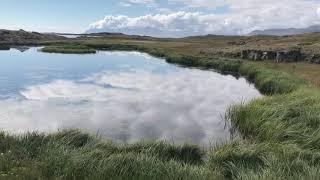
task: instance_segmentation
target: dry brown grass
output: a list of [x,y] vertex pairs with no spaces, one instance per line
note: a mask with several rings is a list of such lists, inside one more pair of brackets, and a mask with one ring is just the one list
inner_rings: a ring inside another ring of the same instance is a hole
[[[161,39],[157,38],[153,39],[143,39],[121,38],[116,38],[108,37],[83,39],[83,41],[92,43],[113,44],[124,44],[143,45],[147,45],[153,48],[160,48],[185,54],[189,54],[196,55],[201,53],[204,54],[211,55],[218,52],[238,52],[244,49],[274,50],[282,50],[292,48],[301,48],[303,52],[310,53],[315,53],[320,52],[320,33],[310,33],[312,34],[307,34],[292,36],[281,37],[271,36],[252,36],[248,37],[244,36],[206,36],[192,37],[176,39]],[[245,44],[236,44],[240,42]]]

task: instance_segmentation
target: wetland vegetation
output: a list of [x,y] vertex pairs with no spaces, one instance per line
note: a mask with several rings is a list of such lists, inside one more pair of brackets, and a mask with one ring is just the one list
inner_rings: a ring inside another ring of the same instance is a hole
[[88,47],[84,45],[59,45],[57,46],[48,46],[41,49],[42,52],[51,53],[55,53],[72,54],[92,54],[96,53],[96,50],[92,48]]
[[[232,53],[245,47],[236,46],[231,49],[226,48],[218,43],[240,40],[246,37],[213,37],[214,39],[198,37],[183,39],[142,40],[105,37],[103,38],[75,39],[80,47],[84,46],[99,50],[118,50],[146,52],[154,56],[165,58],[167,62],[179,64],[184,66],[208,69],[215,69],[219,71],[243,76],[254,83],[259,90],[266,96],[246,104],[237,104],[231,107],[226,114],[225,119],[230,122],[234,131],[239,133],[241,138],[206,149],[193,145],[175,145],[165,142],[144,142],[132,144],[115,144],[101,138],[86,134],[78,130],[68,130],[46,135],[37,133],[29,133],[21,135],[14,135],[3,132],[0,136],[0,177],[9,179],[19,177],[34,179],[39,177],[45,179],[103,179],[107,177],[111,179],[317,179],[320,174],[320,115],[319,66],[315,64],[309,64],[305,62],[276,64],[272,62],[254,62],[236,58],[224,57],[228,51]],[[290,37],[277,38],[273,37],[248,37],[251,40],[247,48],[253,48],[255,43],[264,45],[256,47],[260,49],[267,45],[260,42],[264,40],[275,42],[271,48],[284,48],[294,45],[297,39],[307,43],[300,44],[305,52],[313,52],[318,42],[314,39],[318,34],[299,35],[294,38]],[[211,52],[212,43],[225,51],[223,56],[219,57],[217,52]],[[253,40],[259,38],[260,41]]]

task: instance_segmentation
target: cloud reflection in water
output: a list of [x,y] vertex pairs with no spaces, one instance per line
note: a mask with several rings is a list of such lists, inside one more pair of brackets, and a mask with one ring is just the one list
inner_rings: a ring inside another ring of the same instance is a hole
[[226,76],[213,72],[190,69],[179,68],[179,70],[166,73],[154,73],[149,70],[144,71],[140,70],[121,71],[115,72],[108,71],[95,74],[81,80],[55,80],[49,83],[30,86],[19,92],[25,98],[21,99],[8,98],[0,100],[0,128],[15,132],[37,131],[50,132],[65,128],[80,128],[94,133],[98,132],[102,135],[116,141],[134,142],[143,139],[165,139],[177,143],[190,142],[203,145],[228,138],[229,134],[221,117],[230,105],[255,98],[260,96],[259,92],[244,79],[237,79],[231,76]]
[[[5,81],[1,83],[2,95],[10,98],[1,98],[0,103],[0,129],[16,132],[34,131],[51,132],[64,128],[79,128],[100,134],[116,141],[134,142],[143,139],[165,139],[177,143],[190,142],[204,145],[219,140],[225,140],[229,135],[222,118],[227,108],[232,104],[260,96],[259,92],[242,78],[238,80],[231,76],[226,76],[213,72],[174,67],[145,54],[130,52],[100,52],[94,56],[59,55],[38,53],[34,48],[22,54],[11,52],[15,56],[8,54],[0,54],[10,60],[0,68]],[[4,71],[16,68],[13,72],[18,75],[12,76]],[[8,88],[11,82],[14,82],[12,88]]]

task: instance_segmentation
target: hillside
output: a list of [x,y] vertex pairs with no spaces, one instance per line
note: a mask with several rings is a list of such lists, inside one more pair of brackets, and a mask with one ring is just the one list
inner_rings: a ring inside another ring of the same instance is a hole
[[42,42],[46,41],[63,40],[66,38],[60,36],[49,34],[43,34],[36,32],[29,32],[22,30],[14,31],[10,30],[6,30],[0,29],[0,44],[30,44]]
[[77,38],[67,38],[53,34],[42,34],[34,32],[27,32],[22,30],[16,31],[0,30],[0,45],[6,44],[15,45],[27,44],[31,45],[65,43],[63,44],[78,43],[90,44],[94,49],[101,44],[108,45],[120,45],[146,47],[154,49],[160,49],[178,54],[185,54],[209,57],[220,57],[246,59],[257,61],[269,60],[279,62],[291,62],[306,61],[316,63],[320,63],[320,33],[310,33],[288,36],[267,36],[263,35],[249,36],[221,36],[217,35],[197,36],[181,38],[157,38],[146,36],[129,35],[118,33],[83,34]]

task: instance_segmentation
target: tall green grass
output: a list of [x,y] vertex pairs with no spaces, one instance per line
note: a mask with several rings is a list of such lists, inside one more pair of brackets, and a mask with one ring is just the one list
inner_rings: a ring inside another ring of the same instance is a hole
[[239,70],[239,74],[240,74],[247,77],[249,81],[252,81],[259,90],[265,94],[269,95],[280,94],[288,93],[296,90],[300,87],[306,85],[304,81],[287,73],[270,69],[266,68],[261,65],[250,62],[245,62],[240,66]]
[[30,133],[23,135],[16,136],[2,133],[0,137],[1,146],[0,153],[0,177],[21,179],[28,178],[37,179],[39,178],[48,179],[138,179],[214,179],[219,178],[219,174],[215,171],[211,171],[203,166],[204,162],[204,153],[199,147],[192,145],[187,145],[175,146],[162,142],[144,142],[127,145],[123,144],[121,145],[112,143],[89,135],[76,130],[68,130],[53,134],[46,135],[37,133]]
[[272,142],[256,142],[253,140],[241,140],[224,145],[209,153],[208,167],[213,170],[220,172],[225,178],[236,179],[310,179],[316,179],[320,175],[319,168],[320,168],[319,161],[319,152],[313,150],[301,148],[292,143]]
[[36,133],[30,133],[23,135],[16,136],[2,133],[1,140],[2,144],[0,158],[0,178],[7,179],[138,179],[191,179],[209,180],[222,179],[304,179],[315,178],[320,175],[320,154],[318,150],[306,148],[297,144],[293,143],[274,141],[256,141],[253,139],[239,140],[215,147],[214,149],[203,152],[196,146],[185,145],[175,146],[162,142],[142,142],[134,144],[115,144],[92,136],[81,132],[77,130],[68,130],[57,133],[47,135]]
[[303,88],[288,94],[273,96],[254,101],[245,105],[236,105],[231,108],[228,116],[233,126],[239,130],[244,137],[263,141],[288,142],[298,144],[302,147],[315,148],[320,149],[320,110],[320,92],[316,89],[311,89]]
[[[257,70],[253,69],[253,76],[258,85],[265,79],[272,81],[274,80],[275,90],[269,91],[273,95],[258,99],[246,104],[235,105],[230,108],[226,116],[235,131],[238,131],[243,139],[240,143],[249,142],[245,146],[237,144],[235,148],[227,145],[228,152],[223,148],[222,154],[229,158],[227,166],[223,166],[225,174],[235,179],[316,179],[319,177],[320,159],[320,94],[319,89],[312,89],[298,79],[295,79],[286,74],[278,73],[272,74],[273,71],[265,70],[261,69]],[[245,152],[249,151],[250,153],[243,156],[240,164],[234,162],[236,155],[243,151]],[[254,166],[246,165],[253,161]],[[266,77],[263,73],[272,73]],[[213,159],[217,158],[216,154]]]

